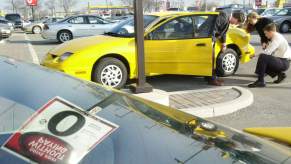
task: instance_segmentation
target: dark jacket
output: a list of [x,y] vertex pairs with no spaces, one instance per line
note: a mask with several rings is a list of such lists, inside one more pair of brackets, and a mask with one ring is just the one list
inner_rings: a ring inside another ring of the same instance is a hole
[[219,39],[222,43],[225,43],[226,41],[226,34],[228,30],[230,22],[229,21],[229,16],[223,11],[221,11],[219,15],[217,17],[216,21],[214,25],[214,34],[215,38]]
[[268,24],[273,23],[273,20],[272,20],[268,18],[262,17],[264,18],[260,18],[256,24],[255,27],[261,39],[261,44],[266,43],[270,42],[269,41],[269,39],[265,36],[263,28],[264,29]]

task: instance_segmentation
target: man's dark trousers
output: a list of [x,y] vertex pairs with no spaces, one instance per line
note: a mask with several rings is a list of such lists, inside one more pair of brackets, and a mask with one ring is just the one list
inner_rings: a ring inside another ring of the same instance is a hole
[[259,81],[264,82],[264,79],[265,73],[273,78],[285,71],[288,70],[290,63],[291,62],[286,59],[280,58],[269,55],[264,54],[260,54],[257,64],[255,73],[259,75],[258,76]]

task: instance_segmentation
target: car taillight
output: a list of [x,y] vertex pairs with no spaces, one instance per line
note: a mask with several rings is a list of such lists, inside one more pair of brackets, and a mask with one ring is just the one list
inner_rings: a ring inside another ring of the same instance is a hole
[[44,26],[44,30],[48,30],[49,28],[49,27],[46,23]]

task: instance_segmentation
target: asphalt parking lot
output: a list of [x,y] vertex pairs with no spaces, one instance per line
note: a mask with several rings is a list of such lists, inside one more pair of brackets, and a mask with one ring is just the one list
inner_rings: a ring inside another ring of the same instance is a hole
[[[291,68],[287,73],[288,78],[281,84],[276,85],[271,83],[273,80],[269,78],[266,79],[268,83],[266,88],[249,89],[254,95],[254,103],[250,106],[234,113],[220,117],[210,118],[211,120],[222,123],[237,129],[242,129],[246,127],[271,126],[291,126],[291,103],[290,99],[291,95]],[[17,31],[7,40],[0,44],[0,55],[19,59],[28,62],[39,63],[50,49],[58,45],[57,43],[50,41],[43,40],[40,35],[26,34],[20,31]],[[156,88],[168,91],[195,90],[197,89],[210,88],[201,77],[165,75],[166,76],[159,76],[148,78],[148,82]],[[225,84],[227,86],[238,86],[246,88],[248,84],[256,80],[256,78],[253,73],[255,68],[257,57],[255,57],[251,62],[241,65],[236,75],[230,77],[224,78]],[[253,35],[251,43],[255,46],[257,54],[260,52],[260,47],[258,35]],[[291,34],[285,34],[285,36],[291,44]]]

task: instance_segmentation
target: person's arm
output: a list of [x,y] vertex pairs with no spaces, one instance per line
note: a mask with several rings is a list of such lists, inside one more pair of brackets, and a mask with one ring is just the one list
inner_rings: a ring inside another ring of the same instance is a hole
[[274,38],[264,50],[264,53],[268,55],[271,55],[276,51],[280,44],[280,40],[277,40],[280,38],[276,39],[278,38]]

